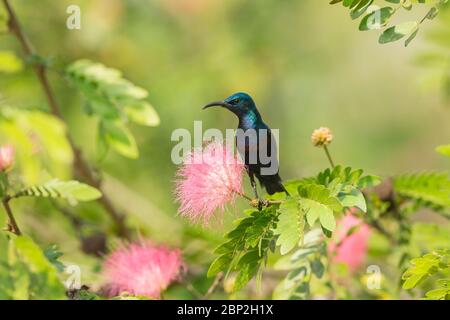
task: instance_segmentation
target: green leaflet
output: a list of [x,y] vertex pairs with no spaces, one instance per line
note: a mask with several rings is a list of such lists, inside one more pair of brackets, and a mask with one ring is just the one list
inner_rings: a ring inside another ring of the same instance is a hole
[[[409,22],[405,22],[388,28],[380,35],[379,40],[379,44],[383,44],[395,41],[401,39],[407,35],[412,35],[416,33],[419,27],[419,23],[415,21],[411,21]],[[406,45],[410,43],[411,38],[409,41],[408,39]]]
[[437,284],[440,288],[428,291],[426,294],[424,299],[429,300],[450,300],[450,279],[440,279],[436,281]]
[[367,15],[362,19],[359,26],[359,30],[362,31],[378,29],[380,29],[386,25],[391,17],[395,12],[395,10],[391,7],[385,7],[378,9]]
[[301,242],[303,235],[303,231],[305,224],[304,211],[300,207],[300,205],[297,199],[288,199],[287,201],[283,202],[280,206],[278,210],[279,214],[277,226],[274,232],[278,236],[277,243],[280,247],[280,251],[282,255],[286,254]]

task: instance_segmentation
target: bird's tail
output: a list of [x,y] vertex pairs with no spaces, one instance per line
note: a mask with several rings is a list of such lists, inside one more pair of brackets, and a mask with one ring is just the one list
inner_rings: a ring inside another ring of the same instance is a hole
[[265,184],[265,186],[266,190],[268,194],[273,194],[277,192],[285,192],[286,194],[286,195],[290,196],[289,192],[287,191],[281,181],[271,181]]

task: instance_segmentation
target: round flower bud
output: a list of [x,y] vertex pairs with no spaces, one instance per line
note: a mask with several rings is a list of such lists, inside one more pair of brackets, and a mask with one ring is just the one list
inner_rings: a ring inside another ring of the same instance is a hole
[[316,146],[320,147],[328,145],[332,142],[333,136],[330,129],[326,127],[321,127],[319,128],[314,130],[311,137],[311,140],[314,146]]

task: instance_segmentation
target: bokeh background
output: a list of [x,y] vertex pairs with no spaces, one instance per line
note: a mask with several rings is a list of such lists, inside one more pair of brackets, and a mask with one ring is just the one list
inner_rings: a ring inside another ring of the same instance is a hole
[[[359,32],[357,24],[348,17],[348,10],[340,6],[329,6],[328,1],[264,0],[159,0],[137,1],[101,0],[91,1],[69,0],[31,2],[23,0],[14,0],[13,4],[26,32],[40,55],[52,58],[50,79],[76,142],[95,166],[103,171],[106,186],[117,206],[127,212],[129,222],[142,236],[181,247],[196,273],[201,274],[213,258],[212,251],[246,203],[239,200],[236,208],[231,208],[223,223],[206,228],[190,225],[178,216],[173,194],[176,167],[171,161],[171,133],[178,128],[193,130],[193,120],[202,120],[204,128],[235,128],[237,123],[233,115],[220,110],[201,111],[201,106],[208,102],[224,98],[236,91],[245,91],[253,96],[265,120],[271,127],[280,129],[280,161],[282,178],[290,179],[314,174],[328,166],[323,152],[311,146],[310,137],[313,128],[329,126],[335,135],[331,151],[336,162],[365,169],[369,173],[385,176],[411,171],[448,169],[450,161],[433,151],[437,145],[448,143],[450,136],[450,108],[441,84],[445,77],[436,78],[426,63],[418,63],[422,54],[436,49],[429,34],[439,31],[441,21],[426,23],[413,43],[406,49],[401,42],[380,46],[377,41],[378,32]],[[121,70],[126,78],[149,91],[149,100],[162,118],[160,126],[154,128],[131,126],[141,151],[138,159],[128,159],[111,152],[101,163],[96,160],[96,120],[82,113],[83,100],[79,93],[60,77],[59,71],[64,65],[81,58],[87,58]],[[43,244],[57,243],[65,254],[63,260],[82,265],[85,282],[90,283],[92,275],[99,267],[98,259],[82,254],[75,231],[62,215],[47,204],[39,204],[27,199],[17,217],[25,229]],[[37,107],[46,111],[47,103],[31,68],[27,67],[19,73],[0,75],[0,88],[2,104],[23,108]],[[92,232],[111,229],[111,222],[94,204],[76,206],[73,211],[91,223]],[[67,8],[71,3],[81,7],[81,30],[66,29]],[[13,36],[1,36],[0,49],[12,49],[20,56],[21,50]],[[0,137],[3,143],[9,137]]]

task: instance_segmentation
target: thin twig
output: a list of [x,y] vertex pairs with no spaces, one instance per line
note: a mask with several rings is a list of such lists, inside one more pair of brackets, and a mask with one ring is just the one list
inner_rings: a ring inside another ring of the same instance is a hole
[[[101,203],[105,210],[110,216],[116,225],[118,234],[126,239],[130,239],[129,231],[125,224],[125,218],[123,214],[119,213],[112,203],[110,199],[105,193],[101,186],[101,182],[92,170],[89,165],[85,160],[80,150],[75,144],[69,133],[66,134],[74,156],[74,161],[73,165],[75,173],[79,174],[87,183],[101,190],[103,195],[98,201]],[[47,77],[46,68],[43,64],[34,63],[33,67],[48,101],[51,113],[65,123],[65,121],[62,116],[59,105],[56,100],[54,94]],[[21,45],[23,50],[28,57],[31,57],[36,55],[35,51],[24,33],[14,12],[8,0],[3,0],[3,3],[9,15],[9,29],[17,38]]]
[[323,147],[329,161],[332,168],[336,167],[335,166],[330,154],[327,146],[325,144]]
[[203,297],[202,300],[208,300],[210,297],[215,291],[216,290],[223,279],[223,274],[222,272],[217,274],[213,282]]
[[190,283],[186,283],[186,288],[193,297],[198,300],[203,298],[200,292]]
[[3,207],[4,207],[8,217],[8,230],[17,235],[21,235],[22,234],[13,214],[13,213],[9,204],[9,201],[12,199],[8,196],[6,196],[2,201]]
[[268,200],[262,199],[264,200],[253,198],[252,198],[243,193],[235,191],[233,191],[244,198],[249,201],[249,204],[253,207],[258,207],[259,204],[261,204],[264,206],[268,206],[274,204],[281,204],[282,202],[283,201],[275,200]]

